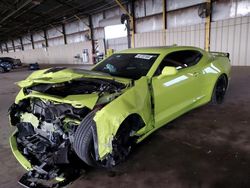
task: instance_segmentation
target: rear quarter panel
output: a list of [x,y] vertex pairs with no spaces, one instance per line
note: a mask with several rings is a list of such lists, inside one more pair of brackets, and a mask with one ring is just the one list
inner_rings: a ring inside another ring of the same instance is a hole
[[230,76],[231,68],[230,61],[227,57],[221,56],[214,56],[208,53],[207,52],[208,59],[206,63],[205,63],[202,71],[204,76],[204,80],[203,78],[204,84],[204,89],[206,94],[205,101],[205,102],[209,102],[211,99],[214,87],[218,79],[221,75],[225,74],[228,80],[228,85],[230,80]]

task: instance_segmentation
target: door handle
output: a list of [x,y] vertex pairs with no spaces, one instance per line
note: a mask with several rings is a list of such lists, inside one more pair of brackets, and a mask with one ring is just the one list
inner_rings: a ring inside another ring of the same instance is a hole
[[200,73],[199,72],[195,72],[194,71],[193,76],[197,77]]

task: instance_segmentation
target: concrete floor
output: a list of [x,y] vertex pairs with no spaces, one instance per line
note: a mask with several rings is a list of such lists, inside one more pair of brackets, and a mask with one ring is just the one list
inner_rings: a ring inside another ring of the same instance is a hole
[[[193,188],[200,187],[204,188],[211,187],[219,188],[224,187],[228,188],[233,187],[241,188],[250,187],[250,89],[249,85],[250,81],[250,67],[234,67],[232,70],[232,77],[230,86],[224,104],[217,106],[206,105],[186,114],[170,123],[172,128],[164,127],[160,129],[138,146],[126,162],[115,168],[112,173],[102,169],[94,169],[90,170],[70,185],[69,188],[88,187],[157,187],[172,187],[170,188],[188,187]],[[12,73],[0,74],[0,165],[0,187],[7,188],[18,187],[17,182],[25,171],[17,162],[11,152],[8,143],[8,138],[13,129],[9,127],[7,120],[7,109],[13,102],[18,89],[13,83],[26,77],[31,72],[23,70],[16,70]]]

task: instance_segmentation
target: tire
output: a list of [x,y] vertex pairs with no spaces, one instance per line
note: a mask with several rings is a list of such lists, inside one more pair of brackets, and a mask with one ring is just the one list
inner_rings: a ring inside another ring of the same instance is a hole
[[112,154],[110,154],[108,158],[104,161],[100,162],[95,160],[94,139],[93,140],[92,126],[95,126],[95,123],[93,119],[95,115],[96,111],[91,111],[82,121],[80,125],[78,127],[75,133],[75,136],[73,144],[73,148],[78,157],[90,166],[95,167],[102,167],[109,168],[118,164],[125,160],[131,152],[131,148],[135,145],[136,141],[136,137],[132,136],[131,136],[134,131],[135,133],[135,130],[133,130],[133,125],[128,122],[130,121],[125,121],[120,127],[117,132],[112,143],[113,149]]
[[112,143],[113,147],[112,160],[112,164],[107,164],[107,166],[114,166],[126,160],[136,143],[136,136],[131,136],[137,131],[133,129],[135,128],[134,127],[131,121],[127,120],[128,121],[123,122],[117,132]]
[[94,143],[93,139],[92,126],[95,126],[95,123],[93,119],[95,115],[96,111],[91,111],[82,121],[81,123],[76,130],[73,144],[73,148],[78,157],[90,166],[97,167],[98,165],[97,161],[95,160]]
[[0,67],[0,73],[4,73],[5,71],[3,67]]
[[217,81],[214,87],[212,96],[211,100],[211,104],[215,105],[217,104],[221,104],[223,103],[227,88],[227,83],[228,83],[226,75],[221,75],[217,80]]

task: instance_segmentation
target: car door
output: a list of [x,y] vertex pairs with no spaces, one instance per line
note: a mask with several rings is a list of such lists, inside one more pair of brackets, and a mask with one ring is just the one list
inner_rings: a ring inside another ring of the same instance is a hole
[[[152,80],[153,98],[154,104],[155,126],[161,126],[177,117],[187,111],[191,109],[199,98],[201,94],[201,83],[200,79],[201,73],[198,63],[203,55],[197,51],[189,50],[184,50],[180,51],[176,51],[169,54],[165,57],[159,66]],[[160,74],[162,70],[166,66],[174,66],[178,70],[177,74],[164,77],[159,79],[158,75]],[[194,57],[197,56],[197,58]]]

